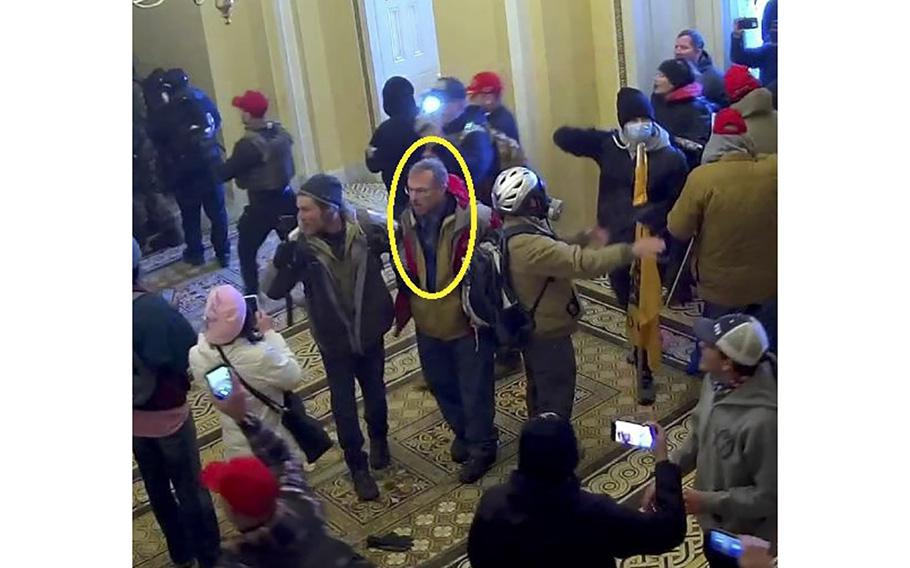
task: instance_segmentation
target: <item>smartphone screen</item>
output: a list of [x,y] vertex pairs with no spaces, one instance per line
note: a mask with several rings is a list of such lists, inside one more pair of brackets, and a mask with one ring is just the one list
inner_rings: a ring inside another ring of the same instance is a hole
[[210,371],[206,374],[206,379],[212,392],[216,398],[223,400],[230,396],[232,389],[232,381],[229,367],[222,365]]
[[748,17],[746,18],[741,18],[739,21],[739,28],[743,30],[756,29],[758,28],[758,19],[754,17]]
[[717,530],[711,530],[709,537],[709,545],[711,549],[720,554],[733,558],[740,558],[743,551],[741,540],[735,536],[725,532]]
[[630,422],[617,420],[613,424],[613,439],[617,442],[634,447],[650,449],[653,444],[653,434],[649,426],[634,423]]
[[247,311],[248,314],[255,314],[259,312],[258,297],[257,295],[245,295],[244,299],[246,303]]

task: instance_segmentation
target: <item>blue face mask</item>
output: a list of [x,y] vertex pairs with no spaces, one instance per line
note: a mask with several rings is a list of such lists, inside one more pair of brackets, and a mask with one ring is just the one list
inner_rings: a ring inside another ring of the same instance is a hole
[[632,144],[637,144],[645,141],[651,137],[653,132],[653,124],[649,121],[644,122],[628,122],[623,128],[624,135],[627,141]]

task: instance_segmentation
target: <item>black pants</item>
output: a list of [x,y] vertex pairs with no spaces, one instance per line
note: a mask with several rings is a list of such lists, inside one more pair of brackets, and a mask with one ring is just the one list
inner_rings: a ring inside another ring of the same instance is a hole
[[196,431],[192,416],[188,416],[182,427],[172,435],[162,438],[133,438],[133,452],[148,495],[150,505],[165,538],[171,560],[178,565],[197,559],[201,567],[213,567],[219,554],[220,534],[210,493],[200,485],[200,462],[196,438]]
[[631,291],[631,276],[629,267],[625,267],[608,274],[611,286],[617,298],[619,305],[623,310],[627,310]]
[[296,215],[296,205],[293,191],[288,187],[283,190],[254,192],[250,192],[250,204],[246,206],[238,222],[238,255],[240,263],[241,273],[247,295],[257,294],[259,290],[259,279],[257,258],[258,250],[268,236],[271,231],[278,228],[281,215]]
[[379,340],[377,344],[367,349],[363,355],[322,356],[330,392],[331,406],[336,424],[339,442],[344,454],[346,462],[351,472],[368,468],[366,455],[363,449],[364,439],[359,425],[354,383],[355,378],[360,385],[363,395],[365,420],[367,424],[368,434],[371,440],[384,440],[388,433],[388,411],[384,378],[385,351],[383,342]]
[[207,178],[202,178],[186,182],[175,192],[181,215],[186,245],[186,256],[202,259],[204,252],[201,229],[201,210],[204,210],[211,223],[211,241],[216,254],[220,258],[226,258],[230,252],[228,237],[228,221],[225,203],[224,188],[222,184],[216,184]]
[[472,456],[485,459],[496,455],[498,434],[494,422],[495,413],[494,394],[494,339],[490,333],[482,331],[476,336],[472,334],[455,340],[445,341],[417,333],[418,352],[423,374],[444,418],[459,440],[463,442]]
[[574,346],[570,336],[556,338],[534,338],[522,352],[525,364],[525,372],[527,380],[526,401],[529,419],[543,412],[554,412],[567,419],[571,419],[576,383],[576,364]]

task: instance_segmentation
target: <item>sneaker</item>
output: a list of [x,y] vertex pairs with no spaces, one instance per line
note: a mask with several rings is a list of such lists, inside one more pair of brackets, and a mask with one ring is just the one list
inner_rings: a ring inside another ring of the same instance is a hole
[[453,441],[450,447],[450,454],[452,461],[459,464],[463,464],[468,460],[469,454],[464,442],[456,437]]
[[371,501],[376,500],[379,496],[379,488],[367,469],[363,469],[352,472],[352,477],[354,488],[359,500],[364,501]]
[[639,386],[639,405],[644,406],[651,406],[655,403],[656,395],[656,386],[652,375],[649,374],[642,376],[640,385]]
[[182,261],[193,266],[201,266],[205,264],[205,260],[203,255],[192,255],[184,252],[182,256]]
[[387,438],[380,440],[371,440],[370,447],[370,455],[369,459],[370,465],[373,470],[380,470],[384,469],[390,465],[391,459],[389,447]]
[[459,479],[461,483],[468,484],[474,483],[480,479],[491,469],[495,462],[496,456],[494,454],[490,456],[471,456],[463,465],[459,474]]

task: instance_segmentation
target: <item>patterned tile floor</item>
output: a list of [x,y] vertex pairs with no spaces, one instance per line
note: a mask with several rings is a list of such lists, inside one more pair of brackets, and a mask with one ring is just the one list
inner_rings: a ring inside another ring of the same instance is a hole
[[[466,535],[475,507],[484,489],[505,479],[516,463],[518,433],[527,413],[524,408],[524,374],[518,372],[496,383],[497,426],[500,432],[500,458],[492,471],[476,485],[461,485],[446,454],[452,434],[443,421],[433,398],[423,385],[413,332],[410,326],[399,337],[387,336],[386,374],[393,466],[376,476],[383,496],[374,503],[357,502],[338,447],[322,458],[308,478],[326,505],[329,528],[360,550],[379,566],[470,566],[464,556]],[[647,454],[627,450],[609,441],[610,422],[616,418],[657,419],[670,426],[672,442],[677,444],[689,426],[686,417],[696,398],[698,385],[679,371],[693,346],[688,329],[698,305],[666,311],[662,330],[667,363],[658,375],[658,401],[650,410],[636,406],[633,369],[625,362],[624,315],[616,306],[607,282],[597,280],[580,285],[586,309],[581,331],[574,336],[579,372],[574,421],[580,440],[586,451],[578,471],[591,491],[607,493],[618,499],[629,499],[646,480],[652,464]],[[170,250],[148,259],[146,282],[156,289],[170,291],[177,306],[198,328],[207,290],[217,283],[241,284],[236,260],[225,270],[214,264],[193,268],[167,260]],[[295,310],[295,324],[287,328],[283,302],[266,305],[307,373],[303,391],[308,410],[334,433],[324,372],[303,311]],[[150,511],[142,483],[134,464],[133,500],[134,566],[153,567],[170,566],[161,534]],[[222,458],[219,418],[198,384],[194,386],[191,399],[203,463]],[[683,547],[659,558],[628,559],[623,566],[702,566],[699,537],[694,528]],[[364,550],[366,536],[393,530],[413,536],[416,546],[406,554]],[[379,185],[349,186],[349,197],[359,204],[381,209]],[[277,241],[273,236],[259,253],[261,263],[269,257]],[[218,513],[224,535],[232,532],[219,505]]]

